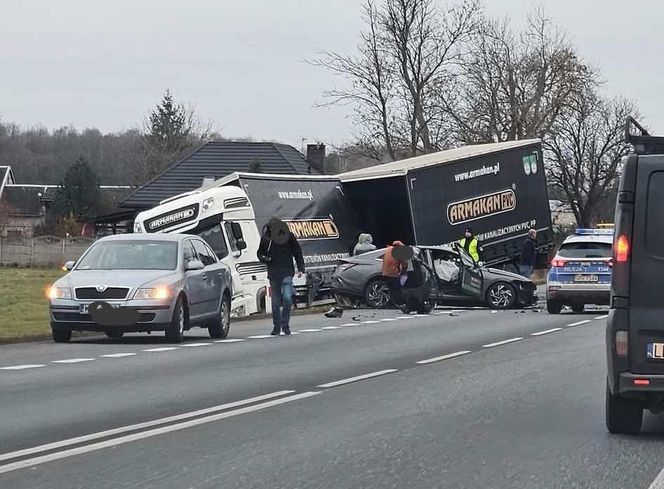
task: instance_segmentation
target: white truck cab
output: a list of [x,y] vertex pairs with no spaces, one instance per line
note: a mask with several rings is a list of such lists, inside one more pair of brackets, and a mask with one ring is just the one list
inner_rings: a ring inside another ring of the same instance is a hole
[[260,235],[256,226],[254,210],[244,190],[234,186],[217,186],[199,189],[172,197],[161,202],[158,206],[142,212],[137,215],[134,226],[134,233],[179,233],[194,234],[204,239],[216,253],[220,260],[229,266],[232,272],[232,302],[231,306],[234,316],[244,316],[265,311],[268,286],[266,265],[258,261],[256,252],[260,243]]

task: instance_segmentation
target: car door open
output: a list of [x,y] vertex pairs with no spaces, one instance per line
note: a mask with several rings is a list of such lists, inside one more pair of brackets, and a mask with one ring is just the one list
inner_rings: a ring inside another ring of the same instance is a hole
[[459,255],[461,264],[459,274],[460,272],[460,278],[461,290],[465,293],[477,299],[481,299],[483,286],[483,278],[481,269],[469,254],[462,247],[455,243],[455,248]]

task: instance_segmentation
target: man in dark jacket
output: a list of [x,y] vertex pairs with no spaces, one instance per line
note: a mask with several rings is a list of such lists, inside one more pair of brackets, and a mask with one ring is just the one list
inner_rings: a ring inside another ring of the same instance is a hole
[[293,261],[297,262],[298,278],[305,272],[304,262],[300,245],[295,237],[284,222],[273,216],[264,228],[257,254],[259,260],[267,265],[271,291],[273,326],[272,335],[279,335],[282,330],[287,335],[291,334],[289,325],[293,291],[293,277],[295,273]]
[[536,246],[537,244],[536,237],[538,232],[534,229],[530,229],[527,237],[523,244],[520,257],[520,263],[519,270],[521,275],[529,279],[532,274],[536,262],[537,250]]

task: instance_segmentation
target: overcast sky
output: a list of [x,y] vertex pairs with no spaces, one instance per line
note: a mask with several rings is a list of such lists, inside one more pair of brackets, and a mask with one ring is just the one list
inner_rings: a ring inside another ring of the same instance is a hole
[[[352,137],[352,125],[347,108],[314,108],[323,91],[338,82],[328,73],[305,63],[324,49],[351,53],[361,26],[361,0],[116,0],[103,2],[92,0],[19,0],[2,2],[0,21],[0,119],[25,126],[42,125],[51,128],[69,124],[77,128],[96,127],[106,133],[136,127],[169,86],[178,100],[194,104],[204,118],[214,121],[215,128],[224,136],[276,140],[301,148],[302,138],[338,146]],[[615,0],[545,0],[541,2],[548,14],[567,31],[581,53],[603,71],[608,93],[624,95],[636,101],[654,132],[664,133],[664,99],[662,58],[664,2],[655,0],[635,1]],[[488,13],[509,17],[518,26],[534,2],[527,0],[484,0]]]

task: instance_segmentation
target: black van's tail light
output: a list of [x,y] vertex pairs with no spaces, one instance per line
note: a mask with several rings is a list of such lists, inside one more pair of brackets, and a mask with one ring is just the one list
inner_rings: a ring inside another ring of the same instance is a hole
[[628,354],[628,331],[622,330],[620,330],[616,332],[615,336],[615,340],[616,356],[626,358]]
[[619,263],[624,263],[628,261],[630,246],[628,238],[625,234],[620,234],[616,242],[616,261]]

